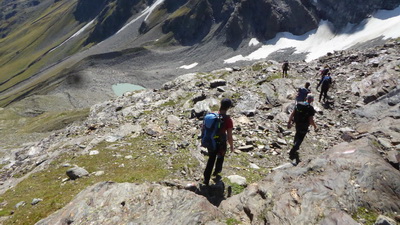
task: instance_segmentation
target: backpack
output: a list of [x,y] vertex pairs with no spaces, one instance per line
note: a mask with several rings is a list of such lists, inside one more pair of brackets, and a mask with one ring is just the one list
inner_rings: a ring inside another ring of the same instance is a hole
[[301,103],[297,103],[295,108],[294,121],[297,124],[295,125],[302,124],[308,124],[309,122],[309,115],[310,105],[307,103],[303,102]]
[[325,87],[330,85],[332,81],[332,78],[329,76],[325,76],[322,80],[321,84],[323,85],[321,86],[325,86]]
[[296,101],[300,102],[301,101],[305,101],[305,100],[307,96],[309,92],[310,94],[310,90],[306,88],[299,88],[298,93],[298,95],[296,97]]
[[289,63],[288,62],[284,62],[282,66],[282,69],[287,70],[288,70],[289,66]]
[[222,115],[215,113],[208,113],[204,118],[201,137],[201,146],[205,147],[209,150],[212,151],[216,151],[218,143],[220,143],[223,135],[219,135],[220,131],[220,130],[223,126],[224,121]]

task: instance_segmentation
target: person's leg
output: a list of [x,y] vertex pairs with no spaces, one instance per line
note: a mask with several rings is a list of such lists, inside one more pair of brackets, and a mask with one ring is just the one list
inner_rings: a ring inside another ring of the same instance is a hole
[[325,102],[327,99],[327,94],[328,90],[329,89],[325,88],[322,90],[323,94],[323,101]]
[[297,163],[300,162],[299,156],[298,152],[297,152],[307,133],[307,131],[301,130],[298,131],[297,130],[295,136],[294,141],[294,145],[290,151],[289,153],[289,157],[292,161],[293,160],[295,159]]
[[323,92],[322,88],[321,87],[319,98],[319,102],[320,102],[322,98]]
[[220,173],[221,173],[223,165],[224,160],[224,156],[218,155],[217,156],[215,168],[213,175],[215,175],[215,176]]
[[208,185],[215,162],[216,158],[216,152],[209,152],[209,158],[205,169],[203,174],[204,176],[204,184]]

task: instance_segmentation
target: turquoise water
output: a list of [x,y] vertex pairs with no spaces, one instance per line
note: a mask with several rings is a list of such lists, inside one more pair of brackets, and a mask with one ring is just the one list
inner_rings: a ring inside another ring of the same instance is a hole
[[114,92],[117,96],[122,96],[124,93],[129,92],[140,90],[146,89],[145,88],[139,85],[137,85],[126,83],[118,83],[120,84],[112,85],[112,88]]

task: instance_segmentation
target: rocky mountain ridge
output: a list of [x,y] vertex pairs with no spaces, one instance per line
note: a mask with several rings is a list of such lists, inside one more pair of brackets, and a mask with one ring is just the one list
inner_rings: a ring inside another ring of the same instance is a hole
[[[383,46],[357,51],[345,51],[335,52],[312,62],[290,62],[289,78],[281,78],[279,63],[271,60],[258,62],[250,66],[218,70],[210,73],[187,74],[165,84],[163,88],[135,92],[91,107],[88,118],[82,122],[77,122],[39,141],[16,148],[4,149],[1,172],[0,199],[4,223],[20,223],[36,221],[40,224],[87,224],[94,223],[109,224],[128,223],[161,224],[167,221],[172,224],[373,224],[379,218],[389,222],[398,217],[400,211],[399,132],[399,106],[400,42],[392,41]],[[200,185],[206,157],[198,139],[201,117],[207,111],[216,110],[222,97],[231,97],[236,104],[231,113],[234,123],[235,153],[228,154],[220,180],[215,179],[210,187]],[[303,162],[295,167],[289,163],[287,153],[293,140],[293,130],[286,130],[286,125],[298,87],[302,87],[306,81],[312,81],[312,93],[318,98],[315,88],[319,70],[325,65],[331,66],[335,87],[329,92],[331,98],[327,103],[314,102],[319,132],[310,131],[301,147],[300,154]],[[87,171],[69,179],[65,172],[76,167]]]

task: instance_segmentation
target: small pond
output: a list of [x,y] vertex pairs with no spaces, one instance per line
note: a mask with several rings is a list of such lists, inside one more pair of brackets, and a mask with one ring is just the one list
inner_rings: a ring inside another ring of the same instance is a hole
[[120,83],[118,84],[112,85],[112,89],[117,96],[122,96],[124,93],[129,92],[140,90],[146,89],[145,88],[139,85],[136,85],[128,83]]

